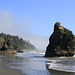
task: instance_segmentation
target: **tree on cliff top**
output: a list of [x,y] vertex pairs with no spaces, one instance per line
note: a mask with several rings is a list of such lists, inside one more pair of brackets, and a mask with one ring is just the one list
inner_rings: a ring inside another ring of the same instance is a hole
[[9,38],[12,38],[13,39],[13,43],[16,48],[21,49],[35,49],[34,45],[33,45],[26,40],[23,40],[23,38],[19,38],[18,36],[13,36],[9,34],[0,33],[0,37],[4,38],[5,41],[9,40]]

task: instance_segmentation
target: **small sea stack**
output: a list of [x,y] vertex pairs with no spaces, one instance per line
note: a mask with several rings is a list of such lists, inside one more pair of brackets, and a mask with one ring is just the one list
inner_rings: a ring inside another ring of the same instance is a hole
[[45,57],[54,57],[67,56],[73,56],[75,53],[75,37],[73,33],[71,33],[73,32],[67,29],[60,25],[62,24],[60,22],[56,22],[54,26],[54,30],[52,34],[49,39],[49,43],[46,49]]
[[3,55],[10,55],[17,54],[17,51],[15,49],[14,51],[13,40],[12,38],[9,38],[6,42],[3,37],[0,37],[0,54]]

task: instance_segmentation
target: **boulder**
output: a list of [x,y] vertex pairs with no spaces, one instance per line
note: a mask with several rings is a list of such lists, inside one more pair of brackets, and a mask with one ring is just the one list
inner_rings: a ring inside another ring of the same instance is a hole
[[46,49],[45,57],[54,57],[67,56],[73,56],[75,53],[75,37],[73,33],[71,33],[73,32],[69,30],[60,25],[60,22],[56,22],[54,26],[54,31],[50,37],[49,39],[49,43]]
[[17,50],[18,53],[24,53],[24,50]]

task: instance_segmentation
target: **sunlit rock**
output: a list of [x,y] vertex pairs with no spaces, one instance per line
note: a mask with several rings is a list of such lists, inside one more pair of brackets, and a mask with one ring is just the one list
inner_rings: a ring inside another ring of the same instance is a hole
[[69,30],[60,25],[59,21],[58,23],[57,21],[54,26],[54,31],[50,37],[49,40],[49,44],[46,49],[47,49],[45,55],[45,57],[54,57],[59,56],[57,57],[62,56],[73,56],[75,53],[75,36],[71,33],[73,32]]

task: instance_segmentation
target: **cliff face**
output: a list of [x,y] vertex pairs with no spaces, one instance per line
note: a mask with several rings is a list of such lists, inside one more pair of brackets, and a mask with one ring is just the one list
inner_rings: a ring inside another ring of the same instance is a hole
[[45,55],[45,57],[50,57],[63,56],[73,56],[75,53],[75,36],[71,33],[73,32],[69,30],[60,25],[60,23],[58,22],[56,23],[55,23],[54,27],[54,31],[50,37],[49,40],[49,44],[46,49],[47,49]]

